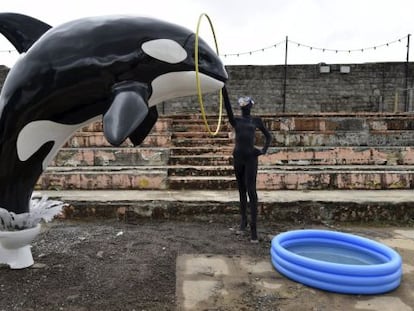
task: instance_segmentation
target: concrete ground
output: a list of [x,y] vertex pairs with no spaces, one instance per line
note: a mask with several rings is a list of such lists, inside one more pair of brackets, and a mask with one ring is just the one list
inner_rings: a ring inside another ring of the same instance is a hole
[[[403,311],[414,310],[414,228],[409,226],[395,226],[371,224],[356,225],[334,224],[307,224],[272,222],[264,219],[259,220],[259,234],[261,241],[257,244],[250,243],[248,235],[236,235],[238,216],[211,215],[202,220],[160,220],[142,219],[129,223],[115,219],[57,220],[44,225],[41,233],[31,246],[35,264],[32,268],[15,271],[0,265],[0,311],[18,310],[29,311],[53,310],[72,311],[100,310],[193,311],[231,311],[235,310],[252,311],[376,311]],[[376,295],[345,295],[315,289],[290,280],[276,271],[270,263],[270,240],[279,233],[299,229],[326,229],[350,233],[376,240],[393,248],[403,257],[403,276],[400,286],[392,292]],[[22,295],[16,295],[17,288]]]
[[[298,220],[291,223],[290,229],[308,228],[314,219],[306,218],[316,214],[320,221],[316,224],[326,229],[338,230],[363,236],[385,244],[395,249],[403,258],[403,276],[401,284],[397,289],[389,293],[377,295],[346,295],[328,292],[309,287],[290,280],[277,272],[272,266],[269,257],[260,257],[243,254],[227,256],[215,253],[179,253],[176,258],[176,300],[177,310],[183,311],[192,310],[263,310],[286,311],[290,310],[331,311],[356,310],[375,311],[414,311],[414,231],[412,227],[414,204],[414,197],[411,190],[373,191],[258,191],[261,204],[267,205],[280,217],[288,221],[286,209],[291,212],[291,219]],[[92,209],[97,213],[98,208],[122,210],[131,209],[141,217],[152,218],[171,214],[154,213],[152,205],[177,212],[177,206],[183,209],[175,216],[185,215],[185,210],[193,210],[195,206],[199,208],[196,213],[206,212],[220,214],[219,206],[233,205],[232,212],[237,211],[238,193],[233,191],[52,191],[42,191],[50,197],[60,199],[73,205],[75,210],[81,210],[87,206],[96,206]],[[308,206],[317,206],[313,214],[303,214],[301,220],[297,216]],[[251,303],[247,301],[246,292],[255,297],[255,308],[251,309]],[[264,215],[259,215],[259,221],[265,222]],[[346,225],[341,225],[341,221],[352,221]],[[351,215],[364,215],[350,219]],[[266,236],[266,241],[271,240],[272,236]],[[336,210],[341,210],[336,217]],[[377,221],[381,215],[381,222]]]
[[177,259],[176,290],[178,309],[182,311],[199,310],[243,310],[243,291],[246,286],[252,288],[255,295],[260,297],[256,310],[271,310],[266,307],[261,308],[260,301],[264,306],[268,306],[271,300],[278,301],[276,310],[303,310],[320,311],[324,310],[335,311],[351,310],[380,311],[414,311],[414,230],[408,229],[397,229],[371,228],[370,230],[362,229],[357,229],[363,235],[394,248],[403,258],[403,276],[400,286],[394,291],[378,295],[349,295],[333,293],[305,286],[290,280],[280,274],[274,269],[269,260],[258,260],[252,257],[240,256],[227,256],[211,254],[188,254],[180,255]]

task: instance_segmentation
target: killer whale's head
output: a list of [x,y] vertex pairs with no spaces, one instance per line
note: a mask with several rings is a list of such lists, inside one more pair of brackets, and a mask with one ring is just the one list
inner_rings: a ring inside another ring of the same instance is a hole
[[[152,94],[149,99],[149,105],[152,106],[169,99],[184,96],[194,95],[197,94],[195,65],[195,46],[196,34],[180,26],[168,24],[167,28],[164,24],[154,38],[150,39],[142,43],[141,48],[146,57],[148,63],[153,63],[155,67],[159,67],[157,74],[151,82],[152,90]],[[201,88],[203,93],[207,93],[219,90],[223,87],[228,78],[224,65],[215,51],[200,37],[198,40],[198,65]]]
[[[209,93],[223,88],[228,76],[223,64],[219,57],[203,39],[199,38],[197,48],[195,45],[196,35],[191,31],[183,27],[154,19],[140,18],[132,22],[138,31],[138,44],[132,40],[136,47],[139,63],[136,67],[130,66],[134,69],[128,71],[126,76],[122,75],[122,80],[115,84],[115,88],[128,95],[122,98],[117,95],[118,91],[114,92],[115,96],[111,106],[103,116],[104,133],[108,141],[113,145],[119,145],[127,136],[135,144],[139,143],[143,135],[138,133],[147,133],[147,122],[149,115],[145,106],[155,109],[157,104],[170,99],[197,94],[195,55],[198,51],[198,74],[202,93]],[[126,40],[121,41],[131,48],[131,36]],[[130,96],[135,105],[124,104]],[[116,21],[117,27],[109,27],[113,29],[122,29],[119,25],[122,19]],[[137,104],[142,98],[146,104]],[[129,126],[125,126],[125,120],[129,120]],[[137,107],[135,111],[131,110],[133,106]],[[131,83],[131,79],[139,84]],[[137,98],[133,93],[141,95]],[[145,125],[136,126],[141,123]],[[129,25],[132,20],[128,20]],[[128,108],[119,108],[123,106]]]

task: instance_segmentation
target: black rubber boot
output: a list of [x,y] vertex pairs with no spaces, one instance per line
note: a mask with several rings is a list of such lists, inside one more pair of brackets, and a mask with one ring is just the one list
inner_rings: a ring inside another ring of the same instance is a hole
[[251,243],[257,243],[259,242],[257,234],[256,225],[250,224],[251,236]]

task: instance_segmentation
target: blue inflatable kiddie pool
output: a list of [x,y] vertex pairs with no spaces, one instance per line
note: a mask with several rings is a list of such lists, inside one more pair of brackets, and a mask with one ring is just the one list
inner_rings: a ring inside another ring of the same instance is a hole
[[274,237],[271,244],[271,258],[273,266],[282,274],[291,279],[309,286],[333,292],[351,294],[376,294],[388,292],[396,288],[400,285],[402,274],[402,261],[400,255],[392,249],[382,244],[369,239],[354,235],[335,231],[313,230],[295,230],[282,233]]

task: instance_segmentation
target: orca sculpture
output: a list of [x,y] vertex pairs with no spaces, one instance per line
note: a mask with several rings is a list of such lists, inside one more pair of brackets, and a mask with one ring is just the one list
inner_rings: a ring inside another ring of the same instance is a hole
[[[104,135],[112,145],[118,146],[128,137],[134,145],[139,145],[150,131],[158,117],[156,104],[172,98],[196,94],[194,51],[195,34],[190,30],[174,24],[152,18],[125,16],[111,16],[84,18],[53,27],[25,15],[5,13],[0,15],[0,32],[6,36],[20,52],[25,52],[8,73],[0,94],[0,207],[16,213],[29,212],[29,201],[36,181],[60,148],[76,130],[103,116]],[[211,92],[222,88],[228,77],[224,67],[218,56],[204,41],[199,39],[199,70],[203,92]]]

